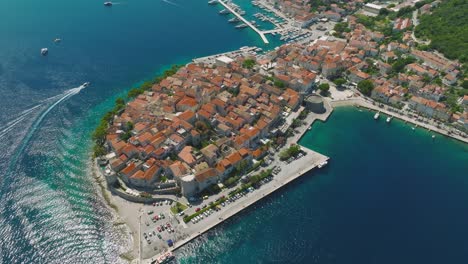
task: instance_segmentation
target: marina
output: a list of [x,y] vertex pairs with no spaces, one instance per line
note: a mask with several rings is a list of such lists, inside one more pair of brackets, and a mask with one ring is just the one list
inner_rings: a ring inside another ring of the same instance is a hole
[[[260,36],[262,40],[265,44],[269,44],[269,42],[264,33],[247,20],[242,16],[245,15],[245,11],[241,10],[239,10],[239,8],[236,4],[226,2],[219,0],[218,2],[222,5],[223,5],[225,9],[221,11],[220,12],[220,13],[225,10],[231,13],[235,16],[247,26],[245,27],[249,27],[252,29]],[[225,12],[221,13],[225,15]]]

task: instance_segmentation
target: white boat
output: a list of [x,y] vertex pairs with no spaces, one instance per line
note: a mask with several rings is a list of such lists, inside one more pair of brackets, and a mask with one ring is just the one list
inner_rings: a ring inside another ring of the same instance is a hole
[[377,120],[379,118],[380,114],[378,111],[374,116],[374,119]]
[[207,2],[209,3],[207,4],[211,5],[215,5],[219,2],[216,0],[211,0]]
[[61,41],[61,39],[60,38],[56,38],[55,40],[54,38],[54,43],[60,43]]
[[435,139],[435,135],[432,135],[432,139]]
[[46,56],[48,53],[48,49],[46,48],[42,48],[41,51],[41,55]]
[[308,130],[311,130],[312,128],[312,126],[308,127]]
[[318,168],[321,168],[327,165],[328,163],[328,161],[324,161],[318,164]]
[[104,2],[104,6],[108,6],[109,7],[113,5],[113,3],[109,1],[108,2]]
[[168,251],[170,252],[165,253],[158,258],[155,263],[158,264],[163,264],[168,263],[174,259],[175,257],[172,253],[172,252]]
[[386,122],[389,123],[390,123],[393,117],[389,116],[391,117],[387,117]]
[[89,86],[90,84],[90,82],[86,82],[82,84],[82,87],[85,88]]

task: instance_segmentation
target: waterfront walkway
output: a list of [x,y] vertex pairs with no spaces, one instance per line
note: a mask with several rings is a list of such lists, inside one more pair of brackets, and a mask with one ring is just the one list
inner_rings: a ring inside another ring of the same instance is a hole
[[248,21],[227,4],[224,2],[220,0],[218,2],[222,5],[234,15],[238,18],[244,23],[254,30],[257,34],[259,34],[265,44],[269,44],[269,42],[264,33],[253,25],[253,24]]
[[445,130],[437,127],[431,124],[425,123],[399,113],[395,111],[389,111],[390,107],[380,107],[375,105],[371,102],[359,97],[360,98],[354,98],[345,100],[341,100],[333,101],[331,103],[333,107],[344,106],[358,106],[366,108],[372,110],[381,112],[389,116],[391,116],[426,129],[430,131],[433,131],[442,135],[453,138],[462,142],[468,143],[468,139],[458,135],[451,133],[450,134]]

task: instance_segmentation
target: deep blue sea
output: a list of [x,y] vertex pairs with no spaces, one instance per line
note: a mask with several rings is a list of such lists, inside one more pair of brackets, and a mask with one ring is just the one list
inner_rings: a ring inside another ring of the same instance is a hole
[[[89,171],[90,134],[105,111],[111,108],[115,99],[143,80],[150,78],[172,64],[189,62],[192,58],[235,49],[249,44],[266,48],[252,30],[235,30],[225,17],[217,14],[220,8],[207,5],[206,0],[138,0],[116,1],[112,8],[104,8],[103,1],[91,0],[68,1],[0,0],[0,263],[120,263],[119,254],[124,253],[126,241],[112,225],[112,216],[96,189]],[[425,131],[409,132],[409,126],[395,122],[388,126],[371,122],[369,114],[339,109],[326,124],[317,124],[303,140],[302,144],[332,157],[329,168],[305,177],[179,251],[180,263],[268,263],[272,262],[327,263],[418,263],[423,262],[466,263],[468,204],[467,186],[465,178],[468,163],[466,146],[440,137],[433,142]],[[80,91],[74,89],[88,80],[92,86]],[[40,57],[40,48],[49,48],[48,57]],[[54,44],[54,38],[62,38],[62,43]],[[279,43],[273,39],[269,49]]]

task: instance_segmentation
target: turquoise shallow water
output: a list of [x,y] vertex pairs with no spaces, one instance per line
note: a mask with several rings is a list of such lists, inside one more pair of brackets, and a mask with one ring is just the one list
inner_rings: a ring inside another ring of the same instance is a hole
[[374,121],[372,113],[358,111],[354,108],[338,108],[326,123],[318,123],[300,140],[302,145],[332,157],[329,165],[324,169],[311,172],[262,201],[178,252],[180,263],[466,263],[468,259],[466,248],[468,241],[468,195],[468,146],[440,136],[433,141],[429,132],[422,130],[412,131],[410,126],[396,120],[387,125],[382,117],[378,122]]

